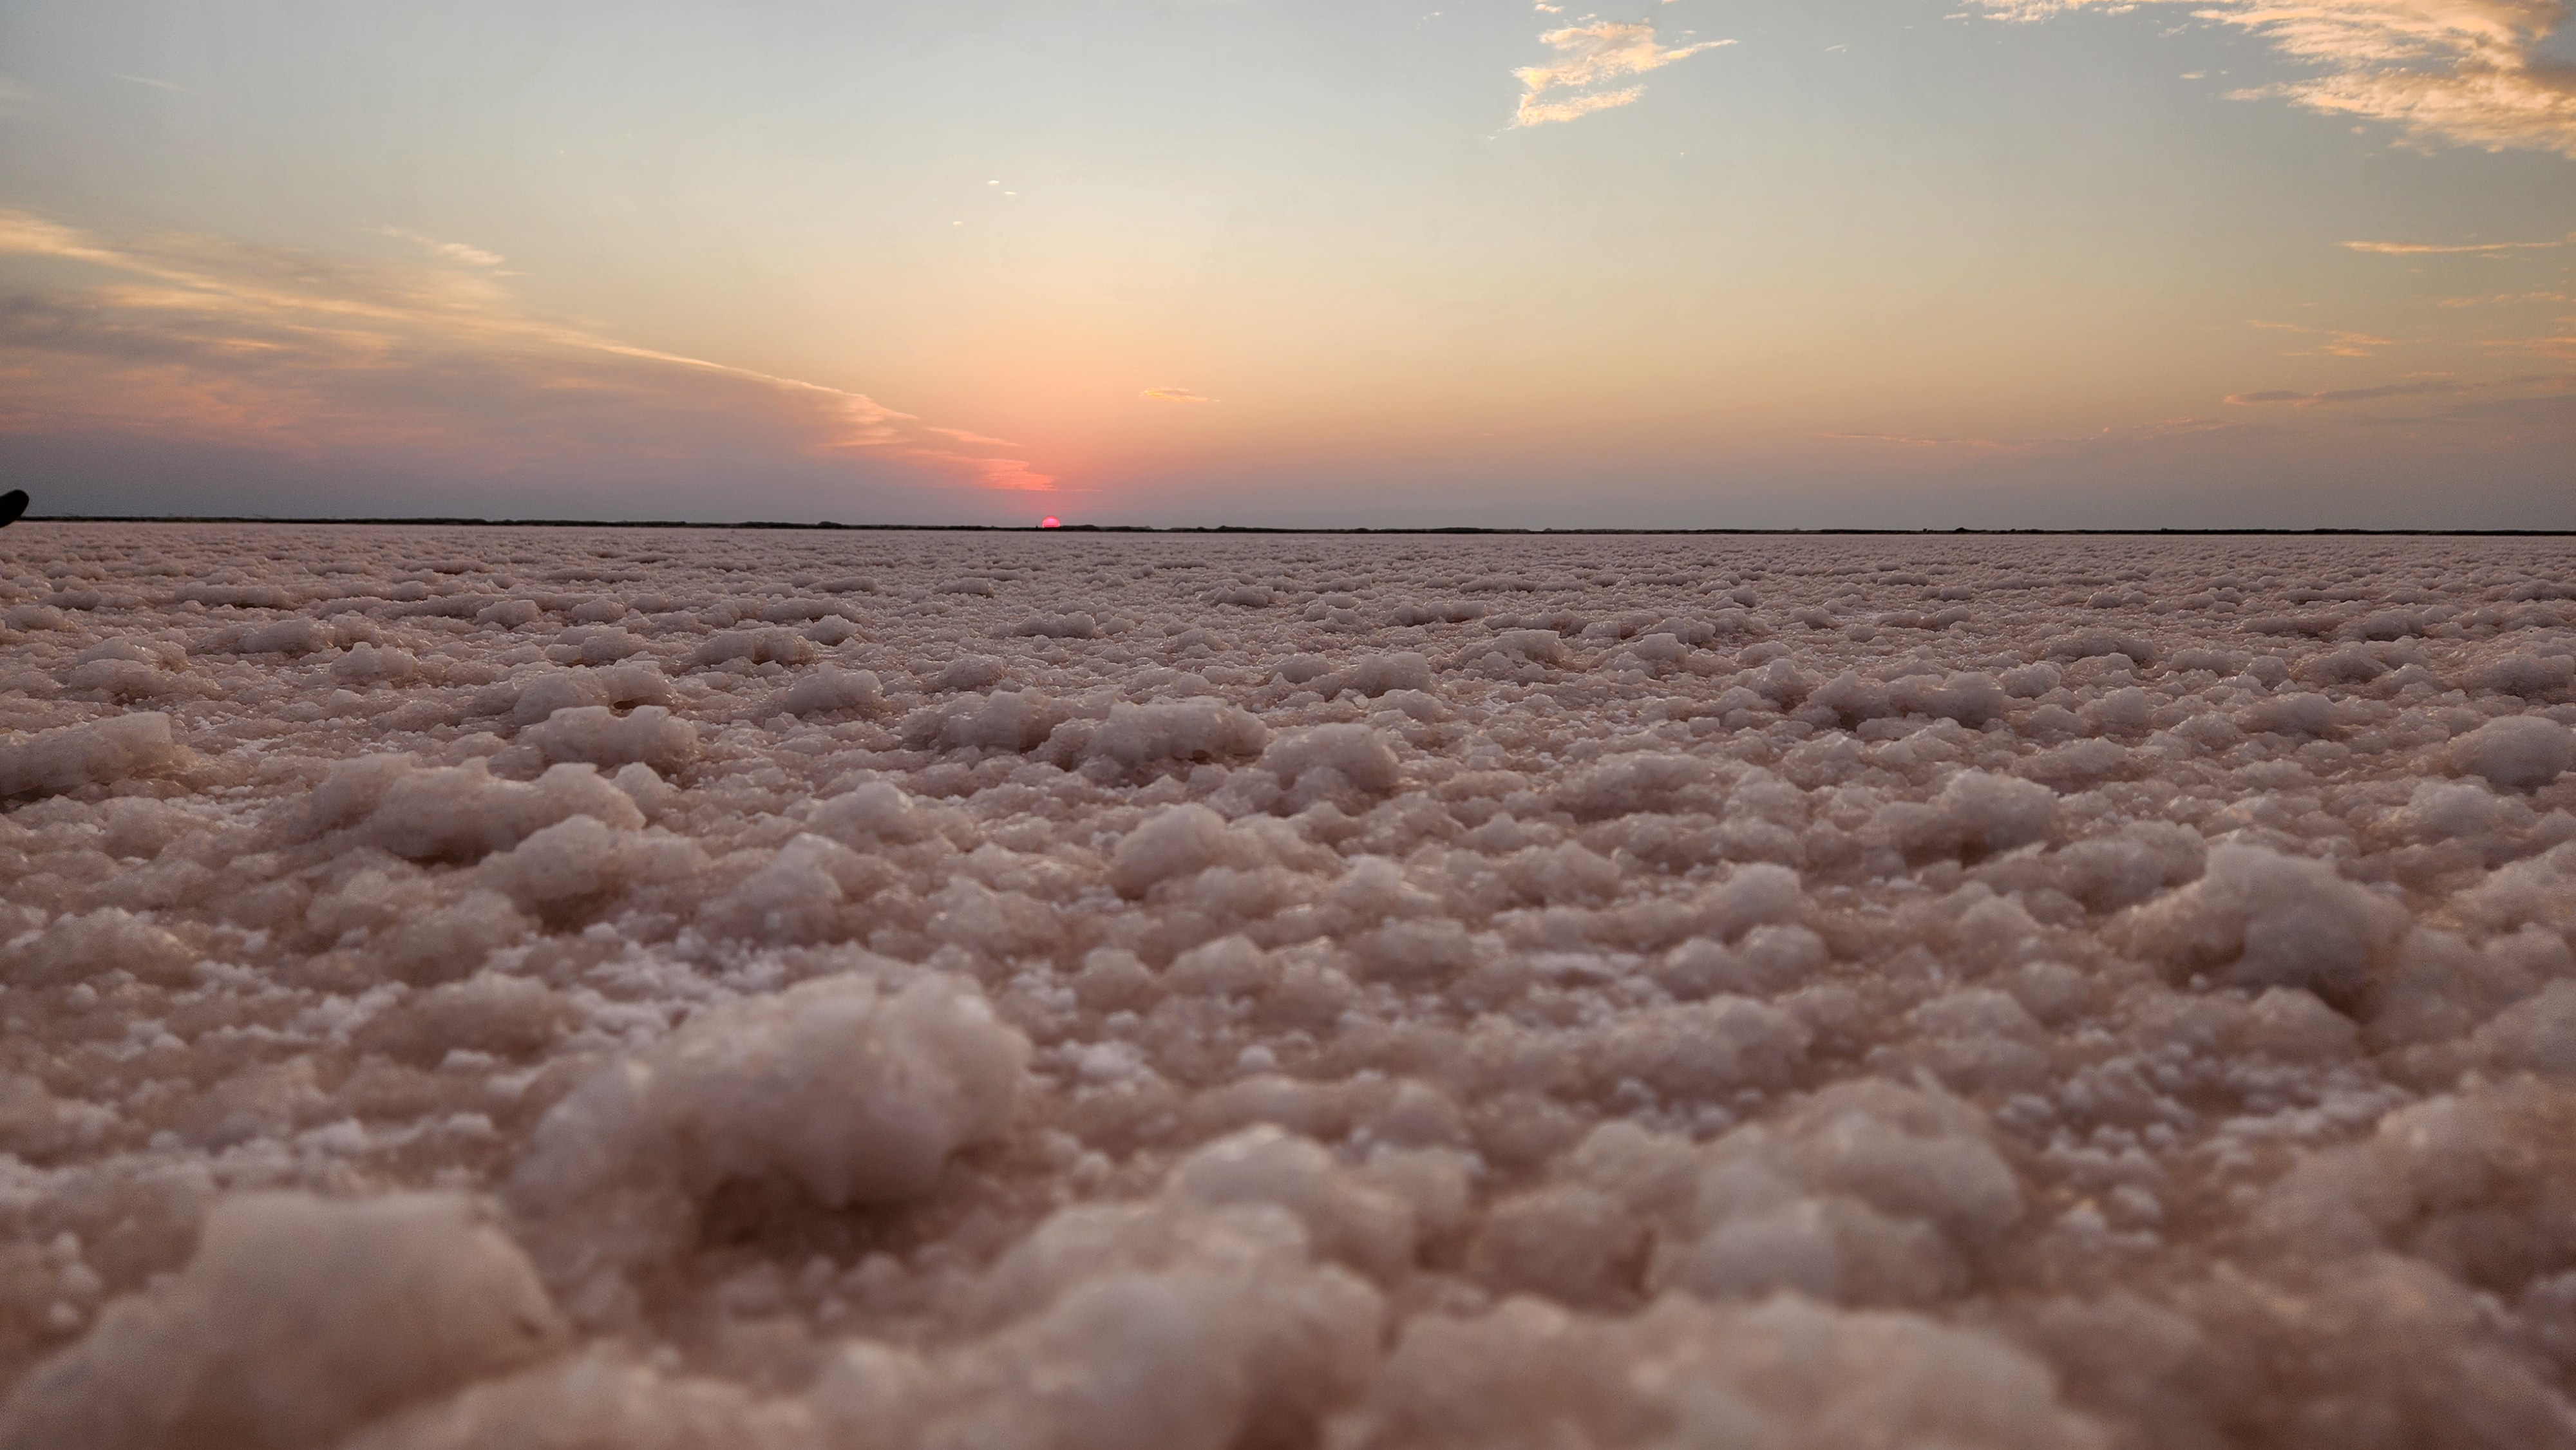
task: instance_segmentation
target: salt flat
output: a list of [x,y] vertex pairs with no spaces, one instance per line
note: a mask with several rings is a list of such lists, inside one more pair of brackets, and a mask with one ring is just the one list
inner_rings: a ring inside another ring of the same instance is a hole
[[0,1385],[0,1446],[407,1447],[2389,1446],[2575,1445],[2576,1303],[2576,552],[2557,539],[1171,537],[28,523],[0,535]]

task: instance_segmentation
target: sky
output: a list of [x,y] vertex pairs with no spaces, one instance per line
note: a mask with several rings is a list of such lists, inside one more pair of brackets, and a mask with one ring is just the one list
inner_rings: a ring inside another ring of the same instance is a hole
[[1348,0],[443,0],[87,0],[0,7],[0,475],[36,495],[34,514],[227,514],[1500,527],[2576,527],[2576,37],[2556,0],[1640,0],[1620,8],[1451,0],[1416,6]]

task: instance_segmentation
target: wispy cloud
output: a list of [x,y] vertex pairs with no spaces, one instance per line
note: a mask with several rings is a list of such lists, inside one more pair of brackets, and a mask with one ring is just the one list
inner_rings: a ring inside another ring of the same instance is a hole
[[2576,301],[2576,294],[2548,291],[2495,294],[2483,296],[2439,298],[2436,305],[2451,309],[2487,306],[2505,306]]
[[2509,390],[2566,390],[2576,379],[2550,373],[2470,382],[2448,377],[2422,377],[2366,387],[2305,392],[2289,390],[2270,390],[2231,395],[2225,401],[2231,405],[2246,406],[2278,405],[2301,408],[2330,407],[2400,398],[2444,397]]
[[2230,395],[2225,401],[2232,405],[2285,405],[2299,407],[2333,406],[2391,398],[2458,394],[2470,390],[2472,386],[2453,380],[2418,380],[2361,388],[2302,392],[2287,390],[2272,390]]
[[1139,394],[1143,398],[1156,401],[1187,404],[1204,404],[1219,401],[1185,388],[1173,387],[1156,387],[1144,390]]
[[[2234,98],[2282,97],[2310,110],[2397,125],[2414,139],[2488,148],[2538,149],[2576,158],[2576,68],[2541,55],[2538,48],[2566,17],[2563,0],[2147,0],[2193,5],[2193,17],[2251,32],[2310,71],[2299,79],[2232,93]],[[2112,11],[2130,9],[2138,0],[1979,0],[1989,15],[2031,22],[2087,6]]]
[[2484,339],[2479,346],[2494,351],[2525,351],[2553,358],[2576,359],[2576,315],[2556,319],[2557,324],[2565,330],[2552,334],[2540,336]]
[[1839,441],[1883,444],[1929,452],[1953,454],[1968,453],[2022,454],[2061,453],[2098,448],[2131,446],[2170,439],[2239,430],[2240,425],[2216,419],[2185,417],[2124,426],[2107,426],[2091,434],[2016,438],[2003,438],[1851,432],[1827,432],[1818,436]]
[[0,254],[86,264],[100,274],[85,284],[16,293],[0,304],[0,372],[9,375],[0,430],[84,430],[262,446],[311,455],[349,448],[393,448],[460,467],[499,468],[582,454],[631,458],[778,448],[812,457],[874,456],[988,488],[1047,490],[1054,481],[1023,459],[994,452],[1012,445],[929,424],[856,392],[627,343],[526,309],[494,268],[502,259],[481,249],[393,232],[424,245],[430,261],[396,264],[252,245],[205,235],[109,238],[24,212],[0,211]]
[[2552,249],[2565,245],[2562,240],[2488,243],[2441,244],[2380,241],[2345,241],[2341,246],[2357,252],[2386,255],[2490,254],[2524,250]]
[[1707,41],[1669,47],[1662,44],[1652,21],[1618,22],[1588,17],[1575,24],[1546,32],[1539,37],[1557,56],[1546,64],[1520,68],[1513,73],[1525,88],[1512,124],[1517,128],[1564,121],[1634,102],[1643,92],[1643,86],[1616,84],[1702,52],[1736,43],[1731,40]]
[[2030,439],[1995,439],[1971,437],[1832,431],[1818,436],[1840,441],[1881,443],[1919,449],[1948,449],[1984,452],[2020,451],[2036,447],[2046,440]]
[[2365,358],[2376,356],[2379,350],[2395,345],[2393,340],[2365,333],[2327,329],[2283,322],[2253,321],[2248,326],[2262,330],[2284,332],[2323,340],[2313,347],[2284,355],[2289,356],[2326,356]]
[[116,73],[112,78],[153,89],[193,96],[201,96],[203,93],[185,85],[165,80],[128,74]]
[[371,229],[378,234],[413,243],[439,257],[480,267],[499,267],[507,261],[504,256],[466,243],[441,240],[393,226],[381,226]]

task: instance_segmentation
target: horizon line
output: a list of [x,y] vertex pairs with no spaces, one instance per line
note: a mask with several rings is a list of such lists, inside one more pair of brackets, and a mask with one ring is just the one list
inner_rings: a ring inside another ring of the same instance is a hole
[[1831,536],[1948,537],[1959,536],[2145,536],[2576,537],[2576,528],[2138,527],[1965,527],[1876,528],[1856,526],[1784,527],[1719,526],[1702,527],[1313,526],[1085,524],[1035,525],[945,523],[929,524],[766,521],[623,520],[553,518],[499,519],[465,516],[399,517],[157,514],[153,515],[23,515],[16,523],[136,523],[525,528],[620,528],[818,531],[1098,533],[1165,535],[1248,534],[1278,535],[1495,536]]

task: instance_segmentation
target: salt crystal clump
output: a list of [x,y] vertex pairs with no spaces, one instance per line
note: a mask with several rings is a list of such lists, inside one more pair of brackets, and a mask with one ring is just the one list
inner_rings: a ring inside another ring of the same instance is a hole
[[[560,663],[591,665],[605,665],[648,651],[651,647],[647,641],[623,628],[578,624],[561,632],[546,652],[548,657]],[[593,611],[587,606],[575,612],[575,618],[603,621],[615,617],[616,605],[610,604]]]
[[1432,687],[1433,677],[1430,660],[1418,651],[1405,651],[1362,658],[1346,669],[1328,674],[1315,680],[1312,687],[1327,695],[1350,689],[1370,698],[1401,690],[1427,691]]
[[247,630],[238,637],[235,648],[243,654],[271,653],[293,655],[317,653],[335,646],[337,641],[333,631],[319,621],[308,617],[297,616]]
[[[2511,1353],[2491,1313],[2479,1307],[2478,1284],[2563,1274],[2566,1143],[2576,1104],[2566,1083],[2526,1080],[2471,1084],[2388,1112],[2355,1140],[2306,1153],[2264,1193],[2251,1220],[2267,1251],[2293,1273],[2312,1272],[2327,1284],[2316,1310],[2281,1314],[2260,1328],[2316,1369],[2301,1398],[2354,1399],[2341,1414],[2358,1418],[2375,1406],[2401,1407],[2422,1422],[2470,1392],[2503,1443],[2552,1443],[2566,1432],[2568,1402],[2550,1377]],[[2363,1383],[2350,1376],[2367,1367],[2381,1378]]]
[[1042,744],[1067,715],[1063,706],[1052,697],[1037,691],[1010,690],[983,696],[971,696],[926,708],[905,719],[902,729],[908,742],[944,749],[983,747],[1027,752]]
[[2471,690],[2515,695],[2530,698],[2544,698],[2566,690],[2576,675],[2576,656],[2563,654],[2548,655],[2517,651],[2500,652],[2479,662],[2466,673],[2464,682]]
[[1372,727],[1353,724],[1322,725],[1285,734],[1272,741],[1259,760],[1261,767],[1301,793],[1320,795],[1346,785],[1368,793],[1392,789],[1399,777],[1400,765],[1385,737]]
[[1670,949],[1652,971],[1653,977],[1671,996],[1690,1002],[1718,994],[1761,996],[1792,990],[1814,976],[1828,961],[1829,949],[1816,933],[1802,925],[1757,925],[1732,947],[1706,936],[1696,937]]
[[[2449,1046],[2491,1017],[2531,996],[2556,979],[2576,976],[2576,958],[2559,932],[2532,922],[2515,931],[2491,933],[2477,944],[2456,933],[2418,927],[2401,940],[2390,970],[2373,988],[2368,1026],[2376,1042],[2396,1047]],[[2550,1014],[2544,1010],[2524,1020],[2545,1024]],[[2507,1037],[2519,1037],[2517,1029],[2505,1028]],[[2456,1058],[2445,1050],[2435,1060]]]
[[95,692],[117,700],[139,700],[191,693],[184,681],[175,672],[187,667],[184,648],[158,641],[112,639],[85,649],[74,657],[73,666],[62,678],[66,689]]
[[1971,1281],[1975,1265],[2023,1216],[2024,1198],[2017,1175],[1993,1146],[1975,1109],[1946,1096],[1873,1082],[1838,1085],[1799,1107],[1781,1126],[1741,1128],[1710,1148],[1684,1223],[1666,1242],[1650,1272],[1654,1281],[1713,1299],[1756,1299],[1786,1288],[1823,1300],[1862,1304],[1930,1303],[1958,1294]]
[[2484,881],[2454,898],[2455,907],[2465,919],[2488,931],[2509,931],[2536,924],[2564,933],[2576,931],[2576,843],[2562,844],[2538,857],[2512,863],[2492,873]]
[[[343,1450],[482,1450],[494,1446],[530,1446],[532,1450],[808,1450],[814,1445],[813,1415],[801,1401],[768,1398],[722,1380],[665,1373],[610,1350],[596,1350],[497,1379],[483,1381],[447,1398],[390,1417],[349,1440]],[[543,1439],[531,1441],[532,1427],[542,1427]]]
[[514,845],[543,828],[575,815],[586,815],[617,828],[640,827],[645,821],[632,799],[587,764],[553,765],[534,783],[523,784],[492,777],[486,763],[478,758],[458,767],[418,767],[409,756],[375,756],[343,762],[313,791],[308,810],[309,827],[317,832],[344,828],[397,856],[415,860],[472,860]]
[[1534,1449],[1572,1443],[1604,1447],[1731,1445],[1796,1447],[1950,1445],[2010,1450],[2103,1450],[2110,1442],[2098,1425],[2061,1403],[2047,1366],[1997,1338],[1911,1314],[1841,1311],[1789,1296],[1748,1308],[1714,1307],[1668,1295],[1637,1316],[1595,1319],[1534,1298],[1514,1298],[1474,1318],[1431,1313],[1409,1322],[1363,1407],[1335,1426],[1334,1444],[1353,1450]]
[[[1909,1015],[1910,1053],[1945,1085],[1959,1092],[2005,1092],[2038,1090],[2046,1085],[2050,1067],[2050,1035],[2018,998],[1996,987],[1973,987],[1956,990],[1918,1006]],[[2352,1025],[2302,993],[2295,994],[2333,1022],[2346,1038],[2353,1034]]]
[[1809,709],[1820,712],[1819,721],[1853,727],[1870,720],[1884,718],[1900,712],[1884,685],[1862,679],[1855,672],[1846,671],[1813,690],[1807,697]]
[[2576,734],[2557,722],[2538,716],[2511,716],[2491,721],[2451,742],[2450,761],[2462,773],[2481,777],[2501,789],[2529,788],[2546,784],[2565,772],[2576,757]]
[[1647,810],[1673,810],[1690,804],[1682,794],[1710,782],[1716,773],[1708,763],[1691,756],[1651,752],[1618,755],[1585,768],[1556,791],[1557,802],[1581,820],[1606,819]]
[[520,689],[509,711],[512,723],[523,728],[546,720],[558,711],[587,706],[629,707],[640,704],[667,705],[671,698],[668,683],[658,670],[642,665],[625,665],[602,669],[578,668],[544,673]]
[[1798,872],[1776,864],[1758,863],[1738,868],[1723,881],[1701,892],[1692,904],[1702,930],[1717,938],[1732,938],[1755,926],[1796,921],[1809,906]]
[[2239,717],[2242,728],[2250,732],[2322,737],[2332,734],[2336,725],[2336,710],[2333,700],[2312,691],[2277,695],[2256,702]]
[[824,1207],[902,1202],[928,1194],[953,1152],[1004,1133],[1022,1096],[1027,1044],[1022,1034],[998,1022],[973,984],[928,975],[890,994],[867,976],[831,977],[704,1011],[664,1043],[601,1072],[547,1113],[509,1179],[506,1200],[541,1245],[540,1264],[556,1283],[584,1283],[595,1305],[599,1273],[654,1262],[689,1225],[697,1206],[728,1180],[783,1181]]
[[1111,859],[1108,882],[1124,896],[1140,896],[1157,883],[1222,865],[1242,866],[1264,863],[1271,855],[1262,839],[1251,831],[1237,829],[1211,809],[1194,804],[1172,808],[1151,817],[1121,840]]
[[1889,701],[1906,712],[1953,720],[1971,728],[1979,727],[2003,714],[2009,698],[1993,676],[1980,672],[1952,674],[1935,683],[1931,676],[1909,676],[1890,686]]
[[466,1199],[451,1194],[405,1193],[336,1202],[298,1194],[255,1194],[221,1200],[210,1210],[196,1255],[176,1279],[109,1307],[86,1337],[29,1372],[0,1414],[0,1445],[14,1450],[81,1445],[86,1450],[198,1450],[198,1446],[325,1447],[391,1410],[542,1358],[562,1341],[565,1329],[525,1256]]
[[2071,843],[2053,854],[2048,860],[2049,874],[2056,889],[2096,911],[2109,911],[2143,902],[2164,889],[2192,881],[2204,871],[2208,848],[2199,833],[2163,822],[2145,822],[2109,834]]
[[996,656],[973,654],[961,654],[943,665],[930,680],[930,687],[941,692],[983,690],[1010,677],[1010,668],[1007,662]]
[[899,787],[885,781],[866,782],[819,805],[810,820],[817,831],[851,845],[873,844],[880,841],[906,843],[922,840],[934,829],[929,819]]
[[1133,771],[1163,764],[1240,759],[1259,755],[1271,737],[1257,718],[1220,700],[1194,699],[1137,705],[1113,704],[1107,719],[1096,724],[1075,721],[1057,729],[1049,745],[1062,742],[1067,754],[1082,761],[1096,761]]
[[410,651],[393,647],[381,647],[368,641],[361,641],[351,646],[331,662],[330,669],[333,678],[344,683],[361,687],[409,679],[419,672],[419,660]]
[[120,715],[0,743],[0,797],[59,794],[166,771],[182,764],[188,753],[174,736],[170,717],[156,712]]
[[[359,871],[336,889],[315,897],[306,910],[307,927],[353,947],[364,936],[362,962],[370,970],[398,983],[431,984],[470,975],[481,967],[492,952],[522,940],[533,925],[502,891],[472,888],[454,896],[442,893],[415,877],[399,879],[373,869]],[[514,874],[523,867],[503,853],[501,872]],[[503,885],[517,884],[504,874]]]
[[201,955],[174,934],[120,908],[108,907],[84,915],[64,917],[28,941],[14,945],[4,980],[18,986],[70,986],[112,971],[125,971],[147,983],[168,987],[186,986]]
[[1379,1299],[1351,1274],[1305,1268],[1291,1221],[1275,1213],[1218,1216],[1176,1225],[1176,1263],[1086,1279],[1033,1317],[931,1362],[893,1346],[861,1341],[846,1344],[826,1366],[815,1393],[822,1421],[852,1444],[961,1446],[1020,1443],[1092,1450],[1138,1445],[1225,1450],[1251,1433],[1306,1433],[1323,1410],[1354,1397],[1370,1368],[1380,1317]]
[[1982,771],[1963,771],[1951,777],[1928,804],[1898,803],[1882,810],[1878,823],[1909,856],[1970,852],[1981,855],[2039,841],[2047,835],[2056,811],[2056,795],[2043,785]]
[[2564,1082],[2576,1082],[2576,981],[2561,980],[2551,983],[2537,994],[2509,1008],[2478,1029],[2471,1045],[2474,1056],[2505,1071],[2530,1071]]
[[23,1072],[0,1072],[0,1149],[26,1162],[43,1165],[74,1155],[85,1155],[111,1139],[121,1123],[117,1112],[81,1100],[56,1096],[41,1079]]
[[1412,1206],[1401,1197],[1339,1168],[1323,1146],[1273,1127],[1257,1127],[1200,1148],[1177,1165],[1163,1189],[1167,1203],[1212,1208],[1229,1204],[1273,1204],[1294,1214],[1304,1228],[1313,1252],[1379,1280],[1396,1280],[1411,1264],[1418,1230]]
[[1537,664],[1561,664],[1567,657],[1562,636],[1557,631],[1537,629],[1504,629],[1497,632],[1488,648],[1504,656]]
[[532,833],[512,848],[485,857],[474,874],[526,907],[587,898],[615,888],[622,873],[618,835],[594,817],[577,814]]
[[688,657],[688,664],[698,667],[725,665],[733,662],[799,664],[812,660],[816,652],[814,644],[793,631],[782,629],[726,630],[712,635]]
[[2502,795],[2482,781],[2425,780],[2414,789],[2404,807],[2389,817],[2388,827],[2410,839],[2430,843],[2505,834],[2528,817],[2528,810],[2519,810],[2513,798]]
[[882,702],[882,687],[878,675],[868,670],[845,671],[827,660],[789,689],[781,699],[780,710],[791,715],[824,714],[841,711],[874,712]]
[[851,934],[847,904],[870,893],[878,878],[867,861],[833,838],[802,832],[782,846],[768,862],[714,901],[700,914],[701,925],[720,935],[779,944],[809,944],[836,940]]
[[436,1066],[453,1051],[486,1053],[505,1060],[520,1060],[540,1052],[580,1020],[579,1010],[565,995],[539,982],[489,971],[417,992],[369,1017],[351,1038],[361,1049],[420,1066]]
[[2209,849],[2205,874],[2196,883],[2132,910],[2119,927],[2130,950],[2177,977],[2207,971],[2226,984],[2251,988],[2281,986],[2305,988],[2332,1004],[2351,1004],[2366,985],[2375,960],[2396,942],[2405,918],[2402,907],[2338,876],[2327,863],[2284,856],[2262,847],[2230,844]]
[[1011,632],[1023,636],[1065,639],[1093,639],[1101,632],[1100,622],[1088,612],[1073,612],[1057,615],[1033,616],[1024,621]]
[[851,1340],[826,1365],[815,1394],[821,1420],[849,1443],[899,1445],[1040,1444],[1094,1450],[1145,1444],[1223,1450],[1253,1436],[1311,1437],[1325,1414],[1358,1398],[1376,1365],[1386,1301],[1349,1259],[1391,1267],[1411,1252],[1412,1215],[1404,1201],[1333,1166],[1319,1145],[1267,1129],[1203,1148],[1173,1171],[1158,1197],[1139,1204],[1078,1206],[1054,1214],[992,1267],[973,1291],[974,1314],[991,1332],[936,1360],[882,1342]]
[[698,752],[698,727],[660,706],[644,706],[622,717],[605,706],[582,706],[556,711],[521,736],[549,761],[579,761],[601,766],[643,764],[666,773],[694,760]]
[[1636,1013],[1599,1032],[1585,1048],[1603,1084],[1638,1083],[1667,1102],[1708,1102],[1745,1089],[1775,1089],[1786,1084],[1804,1058],[1812,1034],[1797,1018],[1766,1004],[1730,995]]
[[2137,638],[2099,630],[2083,630],[2059,636],[2046,642],[2042,647],[2044,658],[2069,662],[2122,655],[2139,666],[2152,665],[2159,655],[2153,645]]

